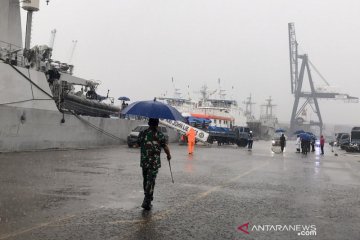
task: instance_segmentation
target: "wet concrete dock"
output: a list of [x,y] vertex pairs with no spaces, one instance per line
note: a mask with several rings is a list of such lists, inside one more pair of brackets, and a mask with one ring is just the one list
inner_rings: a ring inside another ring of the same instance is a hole
[[185,146],[170,145],[173,158],[171,162],[175,184],[172,183],[168,165],[164,155],[156,183],[153,209],[148,212],[140,208],[143,199],[141,170],[139,166],[139,149],[130,149],[125,146],[86,150],[32,152],[0,154],[0,239],[18,239],[25,240],[52,239],[184,239],[360,239],[360,155],[338,151],[338,156],[334,156],[330,148],[325,149],[325,156],[320,156],[318,150],[305,156],[295,153],[295,145],[289,141],[286,153],[278,154],[270,152],[270,142],[255,142],[252,151],[232,146],[216,147],[196,146],[194,156],[188,156]]

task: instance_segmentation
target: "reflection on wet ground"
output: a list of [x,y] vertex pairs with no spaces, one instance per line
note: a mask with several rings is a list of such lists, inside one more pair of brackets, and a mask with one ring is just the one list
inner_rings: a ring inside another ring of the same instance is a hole
[[[316,235],[303,239],[357,239],[360,234],[360,154],[347,154],[341,151],[331,152],[330,147],[322,157],[318,150],[305,156],[295,152],[295,143],[288,143],[284,153],[272,150],[269,142],[255,142],[252,151],[234,146],[197,146],[193,155],[188,155],[186,146],[170,145],[173,157],[171,163],[175,184],[172,183],[169,168],[164,155],[162,166],[157,178],[153,203],[154,207],[151,211],[143,211],[140,206],[143,198],[141,170],[139,166],[139,150],[123,146],[100,149],[69,151],[53,151],[0,154],[0,239],[159,239],[297,239],[299,231],[257,231],[251,228],[257,225],[316,225]],[[248,235],[238,228],[249,222]]]

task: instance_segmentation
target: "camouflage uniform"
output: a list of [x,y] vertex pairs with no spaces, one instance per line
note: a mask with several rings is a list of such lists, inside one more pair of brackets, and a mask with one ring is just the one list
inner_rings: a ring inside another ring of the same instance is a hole
[[162,147],[163,149],[166,145],[166,140],[164,135],[159,131],[152,131],[150,128],[145,130],[140,133],[138,139],[138,143],[141,149],[141,157],[140,166],[142,167],[143,179],[143,186],[144,190],[145,198],[151,201],[153,200],[153,193],[155,185],[155,181],[158,171],[161,166],[160,155]]

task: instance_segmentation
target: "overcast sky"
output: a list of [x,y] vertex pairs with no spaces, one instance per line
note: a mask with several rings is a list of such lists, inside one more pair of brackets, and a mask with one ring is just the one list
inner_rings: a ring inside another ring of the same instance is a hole
[[[260,105],[271,95],[277,107],[276,112],[281,122],[289,121],[294,98],[290,91],[289,54],[288,43],[288,22],[294,22],[301,53],[307,53],[310,59],[333,87],[330,88],[356,96],[360,96],[360,0],[354,0],[177,0],[108,0],[104,1],[86,0],[51,0],[47,7],[45,0],[41,0],[41,10],[34,15],[32,44],[49,44],[51,29],[57,29],[54,50],[54,58],[67,63],[70,58],[73,39],[78,41],[72,61],[75,66],[75,75],[89,79],[96,79],[102,82],[99,93],[105,95],[108,88],[112,97],[127,96],[134,100],[151,99],[164,93],[173,96],[172,76],[176,87],[182,89],[183,97],[190,95],[194,100],[200,96],[196,93],[204,83],[213,90],[218,87],[218,78],[221,79],[221,87],[227,91],[227,98],[231,98],[241,103],[251,93],[255,102],[255,117],[260,114]],[[360,105],[331,100],[320,100],[320,107],[324,123],[346,123],[359,124],[360,116]],[[324,83],[313,70],[315,86],[324,86]]]

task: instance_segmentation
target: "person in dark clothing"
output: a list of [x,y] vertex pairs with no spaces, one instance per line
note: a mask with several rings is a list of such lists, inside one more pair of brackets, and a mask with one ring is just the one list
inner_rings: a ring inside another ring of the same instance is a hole
[[286,145],[286,139],[284,134],[282,134],[280,138],[280,140],[281,152],[284,152],[284,149]]
[[306,140],[303,138],[301,138],[301,146],[302,152],[303,154],[307,154],[308,150],[307,144],[307,140]]
[[205,120],[203,120],[202,125],[202,129],[206,129],[206,125]]
[[140,166],[142,167],[144,196],[145,194],[144,200],[141,207],[146,210],[150,210],[152,206],[151,202],[153,199],[153,195],[155,184],[155,182],[159,168],[161,167],[161,162],[160,158],[161,150],[162,147],[167,155],[167,160],[170,161],[171,159],[170,151],[166,143],[166,139],[162,132],[158,131],[159,119],[150,118],[148,122],[149,128],[139,133],[138,144],[140,146],[141,156]]
[[306,139],[304,139],[302,140],[303,146],[303,153],[307,155],[308,151],[309,153],[310,147],[310,140]]
[[121,110],[125,109],[127,106],[128,105],[124,102],[126,101],[122,101]]
[[97,94],[94,87],[90,87],[90,89],[91,90],[87,91],[86,96],[86,98],[96,100],[98,95]]
[[311,152],[315,152],[315,139],[313,136],[311,139],[311,143],[310,141],[311,145]]
[[248,148],[249,150],[252,149],[253,143],[253,135],[251,130],[248,135]]

